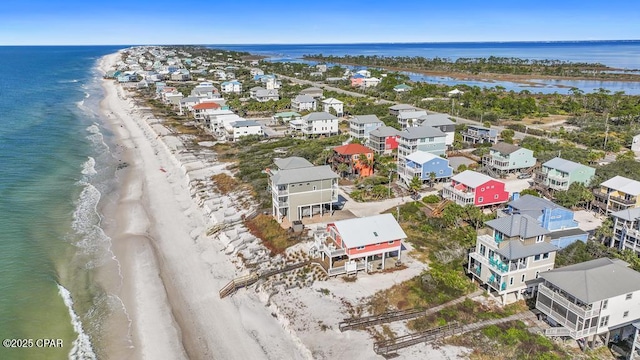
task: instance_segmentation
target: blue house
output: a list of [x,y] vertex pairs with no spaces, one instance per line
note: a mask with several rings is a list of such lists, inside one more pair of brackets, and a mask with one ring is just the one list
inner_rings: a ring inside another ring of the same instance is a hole
[[408,184],[413,177],[417,176],[424,181],[431,181],[431,173],[435,174],[435,180],[438,181],[450,178],[453,173],[453,169],[449,165],[449,160],[425,151],[416,151],[405,158],[404,174],[399,174]]
[[525,195],[521,197],[514,196],[514,200],[508,203],[507,206],[499,216],[518,214],[527,215],[537,220],[542,227],[550,231],[551,243],[559,248],[563,248],[577,241],[587,242],[588,234],[579,228],[579,223],[574,220],[574,213],[570,210],[554,203],[546,199],[530,195]]

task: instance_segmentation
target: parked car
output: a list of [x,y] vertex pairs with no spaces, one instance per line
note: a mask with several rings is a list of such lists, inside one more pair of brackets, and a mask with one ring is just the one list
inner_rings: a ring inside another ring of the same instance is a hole
[[520,179],[527,179],[532,177],[532,174],[528,173],[522,173],[518,174],[517,178]]

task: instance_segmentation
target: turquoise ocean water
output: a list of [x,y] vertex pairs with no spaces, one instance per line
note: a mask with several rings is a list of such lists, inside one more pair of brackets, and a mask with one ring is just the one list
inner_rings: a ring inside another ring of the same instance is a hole
[[[101,99],[100,76],[95,69],[98,58],[124,47],[0,47],[0,159],[0,339],[63,339],[63,349],[9,349],[0,346],[0,359],[83,359],[106,358],[105,342],[114,340],[106,337],[106,320],[126,314],[119,299],[96,278],[102,273],[111,273],[117,282],[119,265],[110,250],[111,241],[101,230],[106,220],[101,215],[101,207],[117,187],[116,171],[117,163],[111,137],[96,112]],[[494,48],[514,56],[559,59],[575,52],[583,57],[577,60],[600,62],[613,66],[624,65],[629,68],[640,68],[640,42],[604,45],[598,43],[558,46],[513,46],[505,51],[505,44],[471,44],[464,47],[464,56],[485,56]],[[416,45],[384,44],[359,44],[355,45],[287,45],[244,45],[233,49],[274,55],[290,59],[305,53],[368,53],[384,55],[421,55]],[[459,47],[441,47],[437,56],[451,57],[460,51]]]
[[0,347],[0,359],[91,359],[100,353],[89,339],[100,339],[103,320],[117,308],[113,299],[92,280],[96,270],[113,262],[109,249],[109,241],[98,226],[102,220],[97,211],[101,193],[108,193],[114,186],[115,163],[108,146],[109,140],[96,113],[101,95],[99,76],[95,69],[98,57],[117,51],[116,47],[0,47],[0,111],[0,339],[62,339],[64,347],[60,349],[20,349]]

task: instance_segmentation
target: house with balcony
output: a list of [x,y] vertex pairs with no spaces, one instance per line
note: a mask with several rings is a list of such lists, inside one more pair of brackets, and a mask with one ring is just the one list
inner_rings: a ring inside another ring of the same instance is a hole
[[312,112],[302,117],[300,124],[294,121],[290,121],[290,126],[293,131],[299,130],[304,135],[308,137],[317,136],[327,136],[336,135],[340,132],[338,128],[339,120],[336,116],[326,112]]
[[338,201],[338,175],[331,170],[329,165],[315,166],[305,159],[298,157],[290,157],[288,158],[278,158],[274,160],[275,167],[265,170],[269,177],[268,184],[272,197],[272,214],[279,223],[286,221],[290,223],[296,220],[300,220],[304,217],[310,217],[316,214],[322,215],[333,211],[333,204]]
[[409,127],[415,127],[419,126],[419,118],[427,115],[427,112],[423,110],[415,110],[413,111],[405,111],[399,112],[398,116],[398,122],[401,126],[403,130]]
[[332,109],[335,113],[337,117],[342,117],[344,113],[344,103],[341,101],[337,99],[333,98],[329,98],[322,100],[322,107],[323,112],[330,113]]
[[535,308],[545,315],[548,322],[556,326],[545,330],[546,336],[567,337],[577,340],[583,339],[592,346],[596,336],[604,336],[605,345],[612,339],[622,340],[635,334],[633,323],[640,320],[640,274],[629,267],[629,264],[619,259],[601,258],[560,268],[539,274],[542,281],[538,286]]
[[613,220],[613,236],[610,245],[611,247],[616,246],[621,250],[631,250],[635,252],[640,256],[640,208],[631,208],[611,213],[610,215]]
[[291,99],[291,109],[296,112],[309,111],[316,111],[316,100],[312,96],[306,95],[297,95],[295,98]]
[[397,171],[399,175],[405,173],[404,166],[407,164],[405,158],[409,155],[417,151],[423,151],[431,153],[438,156],[445,154],[446,150],[446,135],[438,129],[427,126],[422,127],[410,127],[400,132],[398,143],[398,158]]
[[448,199],[462,206],[473,205],[477,207],[481,207],[501,204],[509,201],[509,194],[505,189],[505,184],[500,181],[483,174],[470,170],[466,170],[450,178],[451,182],[443,186],[442,193],[443,198]]
[[497,143],[499,134],[497,130],[477,125],[468,124],[466,129],[463,131],[461,133],[464,142],[467,142],[471,144],[488,143]]
[[366,143],[368,141],[370,132],[384,125],[384,123],[375,115],[358,115],[349,120],[349,134],[352,138],[362,140]]
[[401,261],[402,242],[408,237],[393,216],[387,213],[373,216],[337,221],[327,224],[326,230],[314,233],[314,243],[310,250],[310,255],[321,257],[324,266],[329,276],[355,273],[362,270],[369,272],[377,270],[385,270],[390,259],[396,264]]
[[231,80],[233,81],[226,81],[222,83],[221,84],[220,91],[224,93],[238,93],[238,94],[242,92],[242,85],[239,81],[235,80]]
[[536,188],[541,190],[566,191],[572,183],[577,182],[582,184],[588,186],[595,175],[595,169],[585,165],[557,157],[542,164],[540,169],[535,171],[534,183]]
[[[332,168],[334,171],[339,172],[338,167],[342,164],[346,164],[348,167],[348,174],[360,177],[367,177],[373,175],[374,153],[370,148],[360,144],[354,143],[335,147],[333,156],[331,160]],[[342,176],[343,174],[338,174]]]
[[391,154],[398,148],[398,144],[400,133],[400,131],[394,128],[387,126],[382,126],[374,130],[369,133],[369,139],[367,144],[376,154],[385,155]]
[[455,122],[453,122],[447,114],[428,114],[422,116],[417,119],[419,126],[430,126],[438,129],[445,133],[446,137],[445,142],[447,146],[452,146],[454,141],[455,131]]
[[418,110],[417,108],[411,105],[405,104],[397,104],[390,107],[389,108],[389,115],[395,116],[397,117],[398,116],[400,112],[409,111],[414,111]]
[[484,167],[492,174],[500,176],[533,168],[536,164],[536,159],[533,155],[533,151],[525,148],[503,142],[499,142],[491,147],[488,154],[482,157],[482,162]]
[[279,95],[278,90],[274,89],[266,89],[262,87],[254,87],[250,89],[250,98],[254,99],[259,102],[275,101],[279,100]]
[[243,137],[252,135],[261,136],[263,135],[262,126],[257,122],[253,120],[245,120],[241,120],[230,123],[226,129],[228,133],[227,139],[234,142],[239,140]]
[[574,212],[547,199],[530,195],[519,196],[514,192],[514,199],[507,204],[506,208],[496,214],[498,217],[507,216],[515,214],[527,215],[537,220],[538,224],[550,231],[549,235],[551,244],[561,249],[577,241],[587,242],[588,238],[588,233],[579,228],[579,223],[574,220]]
[[606,214],[640,206],[640,182],[620,176],[616,176],[600,184],[600,187],[594,190],[593,193],[595,198],[592,202],[592,208],[596,208],[601,212]]
[[540,273],[554,268],[555,257],[558,249],[549,242],[549,231],[540,226],[535,219],[527,215],[516,214],[488,221],[485,224],[487,228],[482,230],[477,237],[476,247],[469,255],[468,271],[481,285],[485,286],[488,292],[496,294],[502,298],[504,304],[507,300],[507,295],[514,295],[517,300],[524,293],[532,293],[532,287],[531,280],[535,280]]
[[453,175],[453,170],[449,163],[448,159],[423,151],[417,151],[404,158],[405,163],[402,167],[405,172],[399,175],[408,185],[413,177],[417,177],[424,182],[429,181],[441,181],[449,179]]

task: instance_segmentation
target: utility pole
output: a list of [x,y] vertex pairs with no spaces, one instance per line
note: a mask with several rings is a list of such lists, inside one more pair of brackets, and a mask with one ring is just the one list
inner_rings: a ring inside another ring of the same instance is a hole
[[603,149],[606,153],[606,148],[608,137],[608,127],[609,129],[608,120],[608,115],[607,113],[605,120],[605,136],[604,140]]

